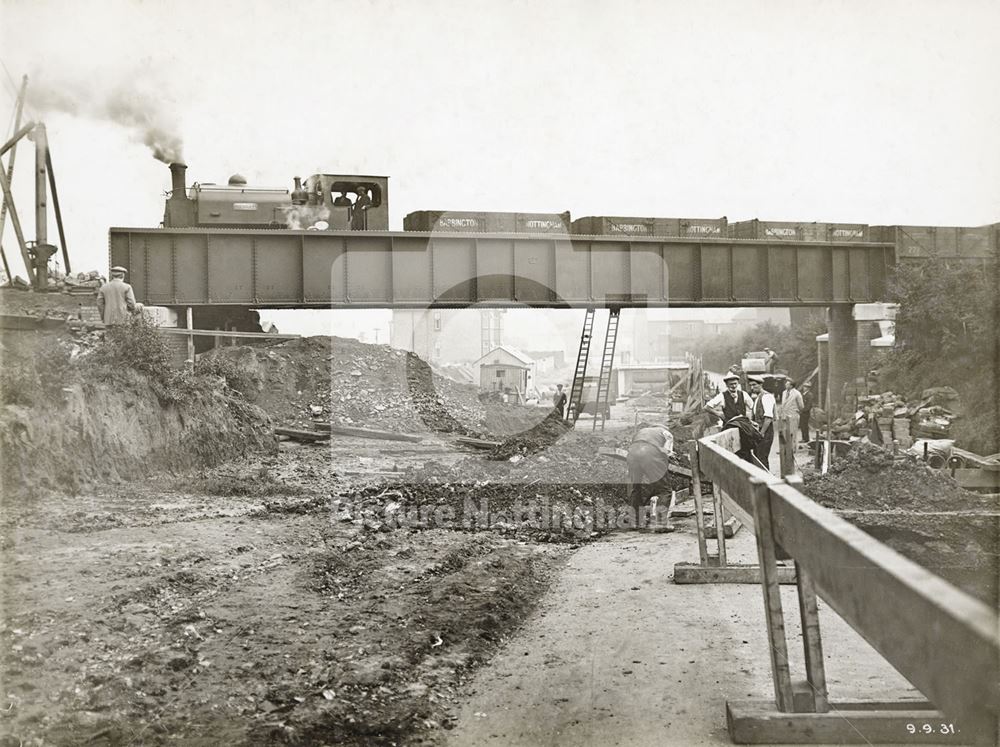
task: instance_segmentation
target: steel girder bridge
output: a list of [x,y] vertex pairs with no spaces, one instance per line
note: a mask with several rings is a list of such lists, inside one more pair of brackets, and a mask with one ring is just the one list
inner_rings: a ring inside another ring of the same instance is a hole
[[724,239],[587,237],[555,235],[205,229],[111,228],[109,237],[110,264],[127,267],[137,299],[147,304],[171,306],[244,306],[248,308],[458,308],[474,306],[517,306],[557,308],[824,306],[885,301],[887,279],[895,260],[893,243],[803,242]]

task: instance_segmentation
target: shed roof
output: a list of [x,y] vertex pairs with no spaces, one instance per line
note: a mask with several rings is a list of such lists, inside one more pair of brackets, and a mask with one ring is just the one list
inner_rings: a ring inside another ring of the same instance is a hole
[[527,365],[533,363],[533,359],[518,349],[508,345],[500,345],[493,349],[475,362],[478,364],[483,364],[483,362],[498,351],[503,351]]

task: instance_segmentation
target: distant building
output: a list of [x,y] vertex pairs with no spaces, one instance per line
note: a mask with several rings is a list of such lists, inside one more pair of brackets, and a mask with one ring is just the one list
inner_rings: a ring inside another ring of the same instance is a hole
[[535,362],[523,352],[509,346],[503,345],[492,350],[474,363],[479,371],[480,388],[484,391],[499,392],[519,390],[523,395],[535,388]]
[[524,354],[534,361],[535,365],[535,369],[537,373],[545,373],[563,367],[566,363],[564,350],[546,350],[544,351],[524,351]]
[[481,317],[478,309],[420,309],[416,310],[393,310],[390,330],[390,345],[395,348],[412,352],[425,361],[439,363],[458,363],[475,361],[481,354]]
[[663,361],[682,357],[685,353],[695,351],[709,338],[738,334],[751,328],[761,321],[754,309],[743,309],[728,313],[725,318],[720,315],[705,313],[717,310],[695,309],[684,309],[674,314],[670,320],[651,320],[647,323],[648,357],[639,362]]

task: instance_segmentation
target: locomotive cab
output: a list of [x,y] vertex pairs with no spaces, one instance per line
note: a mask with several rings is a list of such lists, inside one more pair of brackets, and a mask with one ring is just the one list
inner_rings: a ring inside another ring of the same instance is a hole
[[317,174],[307,178],[305,190],[311,205],[322,206],[329,211],[328,221],[330,230],[388,230],[388,215],[387,198],[388,178],[379,176],[350,176],[326,174]]

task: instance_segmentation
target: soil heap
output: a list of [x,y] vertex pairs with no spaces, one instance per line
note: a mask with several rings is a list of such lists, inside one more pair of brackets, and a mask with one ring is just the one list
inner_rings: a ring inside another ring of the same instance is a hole
[[338,337],[308,337],[266,347],[235,347],[218,349],[207,355],[228,358],[256,382],[245,394],[278,422],[307,425],[311,418],[323,418],[334,424],[410,432],[436,432],[470,436],[517,433],[528,428],[545,417],[546,409],[493,405],[480,401],[478,388],[461,384],[433,373],[427,363],[412,353]]
[[894,455],[889,450],[859,441],[846,456],[834,462],[828,475],[804,475],[804,492],[818,502],[839,512],[846,519],[898,552],[995,608],[1000,600],[1000,517],[1000,510],[996,497],[978,494],[962,489],[944,471],[932,469],[910,454]]
[[944,471],[933,469],[912,455],[903,453],[893,456],[891,451],[871,444],[857,442],[845,457],[834,461],[827,475],[811,474],[804,477],[805,491],[822,505],[833,509],[933,511],[965,511],[986,510],[996,506],[996,500],[963,489]]

